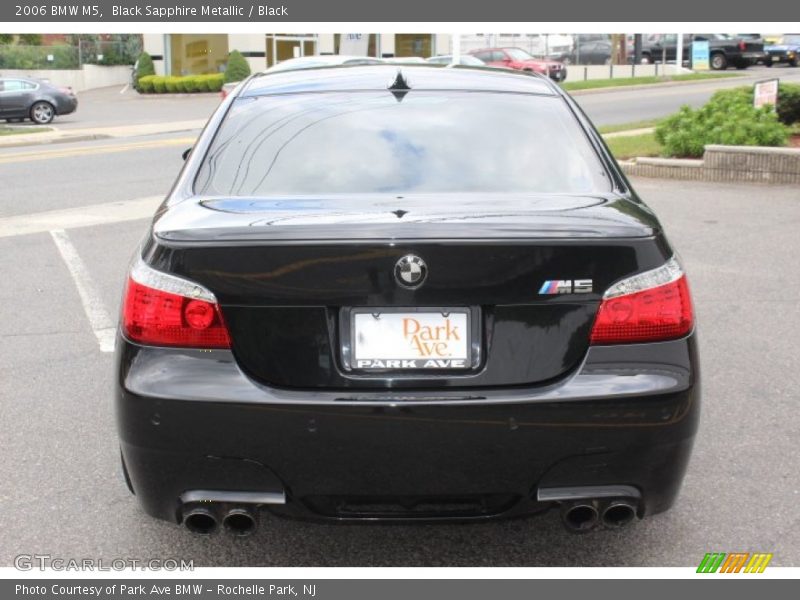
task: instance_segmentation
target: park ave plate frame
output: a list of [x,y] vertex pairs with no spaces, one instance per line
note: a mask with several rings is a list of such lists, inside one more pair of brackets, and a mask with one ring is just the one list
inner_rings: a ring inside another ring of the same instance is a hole
[[[364,374],[392,372],[400,375],[416,373],[433,374],[445,372],[456,373],[464,373],[476,369],[480,364],[480,342],[479,335],[480,311],[476,307],[355,307],[342,309],[340,316],[341,350],[342,363],[345,370]],[[424,358],[388,359],[359,357],[363,360],[377,361],[370,365],[358,365],[356,354],[356,323],[359,315],[372,315],[444,315],[454,314],[465,315],[463,322],[466,332],[466,354],[462,364],[454,364],[452,359],[445,359],[434,357]]]

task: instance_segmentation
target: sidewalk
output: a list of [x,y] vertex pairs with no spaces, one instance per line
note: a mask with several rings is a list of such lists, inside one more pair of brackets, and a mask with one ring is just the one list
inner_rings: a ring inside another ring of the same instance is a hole
[[200,129],[205,126],[207,119],[197,119],[184,121],[154,123],[120,126],[67,129],[53,128],[53,131],[4,136],[0,137],[0,149],[12,147],[83,141],[103,139],[122,138],[181,132]]
[[656,127],[647,127],[649,128],[644,128],[625,130],[610,133],[602,134],[602,137],[607,139],[610,138],[624,137],[642,135],[654,132]]

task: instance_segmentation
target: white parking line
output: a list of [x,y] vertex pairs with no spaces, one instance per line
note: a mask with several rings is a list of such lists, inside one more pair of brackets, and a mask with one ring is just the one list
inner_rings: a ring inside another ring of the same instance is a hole
[[0,218],[0,237],[6,237],[46,232],[56,229],[66,229],[115,223],[152,217],[154,212],[163,199],[163,196],[152,196],[130,200],[98,204],[36,213],[32,213]]
[[105,307],[101,296],[92,279],[88,269],[64,230],[59,229],[49,231],[74,281],[87,317],[91,327],[98,341],[101,352],[114,352],[116,327]]

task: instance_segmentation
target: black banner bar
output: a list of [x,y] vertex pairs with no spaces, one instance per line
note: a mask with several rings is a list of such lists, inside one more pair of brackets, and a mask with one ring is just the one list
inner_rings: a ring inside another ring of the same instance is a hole
[[693,579],[653,580],[644,579],[630,580],[417,580],[413,579],[393,580],[349,580],[345,579],[327,580],[173,580],[165,579],[145,580],[127,579],[83,580],[72,579],[52,580],[5,580],[0,583],[0,598],[20,600],[84,600],[92,598],[106,600],[138,599],[159,600],[181,598],[196,600],[350,600],[357,598],[388,600],[415,600],[452,598],[460,600],[485,600],[489,598],[521,599],[526,598],[590,598],[598,600],[608,597],[640,598],[645,596],[649,600],[673,600],[677,597],[690,596],[700,588],[706,593],[733,599],[748,597],[795,597],[796,582],[791,580],[746,578],[711,574]]
[[697,2],[693,0],[673,0],[669,2],[644,3],[639,0],[574,0],[564,3],[543,1],[495,0],[489,3],[476,0],[398,0],[394,2],[378,2],[371,0],[95,0],[3,0],[0,4],[0,21],[10,24],[17,22],[257,22],[269,23],[306,22],[478,22],[482,23],[557,22],[719,22],[720,17],[729,22],[747,22],[779,19],[785,22],[800,20],[800,3],[793,0],[776,0],[769,4],[769,13],[757,9],[750,0],[725,0],[723,12],[718,2]]

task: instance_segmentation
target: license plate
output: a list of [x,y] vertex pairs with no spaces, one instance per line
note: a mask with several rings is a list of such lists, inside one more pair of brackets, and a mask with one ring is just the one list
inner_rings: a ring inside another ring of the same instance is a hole
[[470,367],[470,325],[469,312],[465,309],[453,309],[452,311],[432,312],[353,312],[352,320],[353,367],[357,369],[403,370],[408,369],[465,369]]
[[780,56],[772,56],[771,59],[774,63],[775,62],[780,60]]

